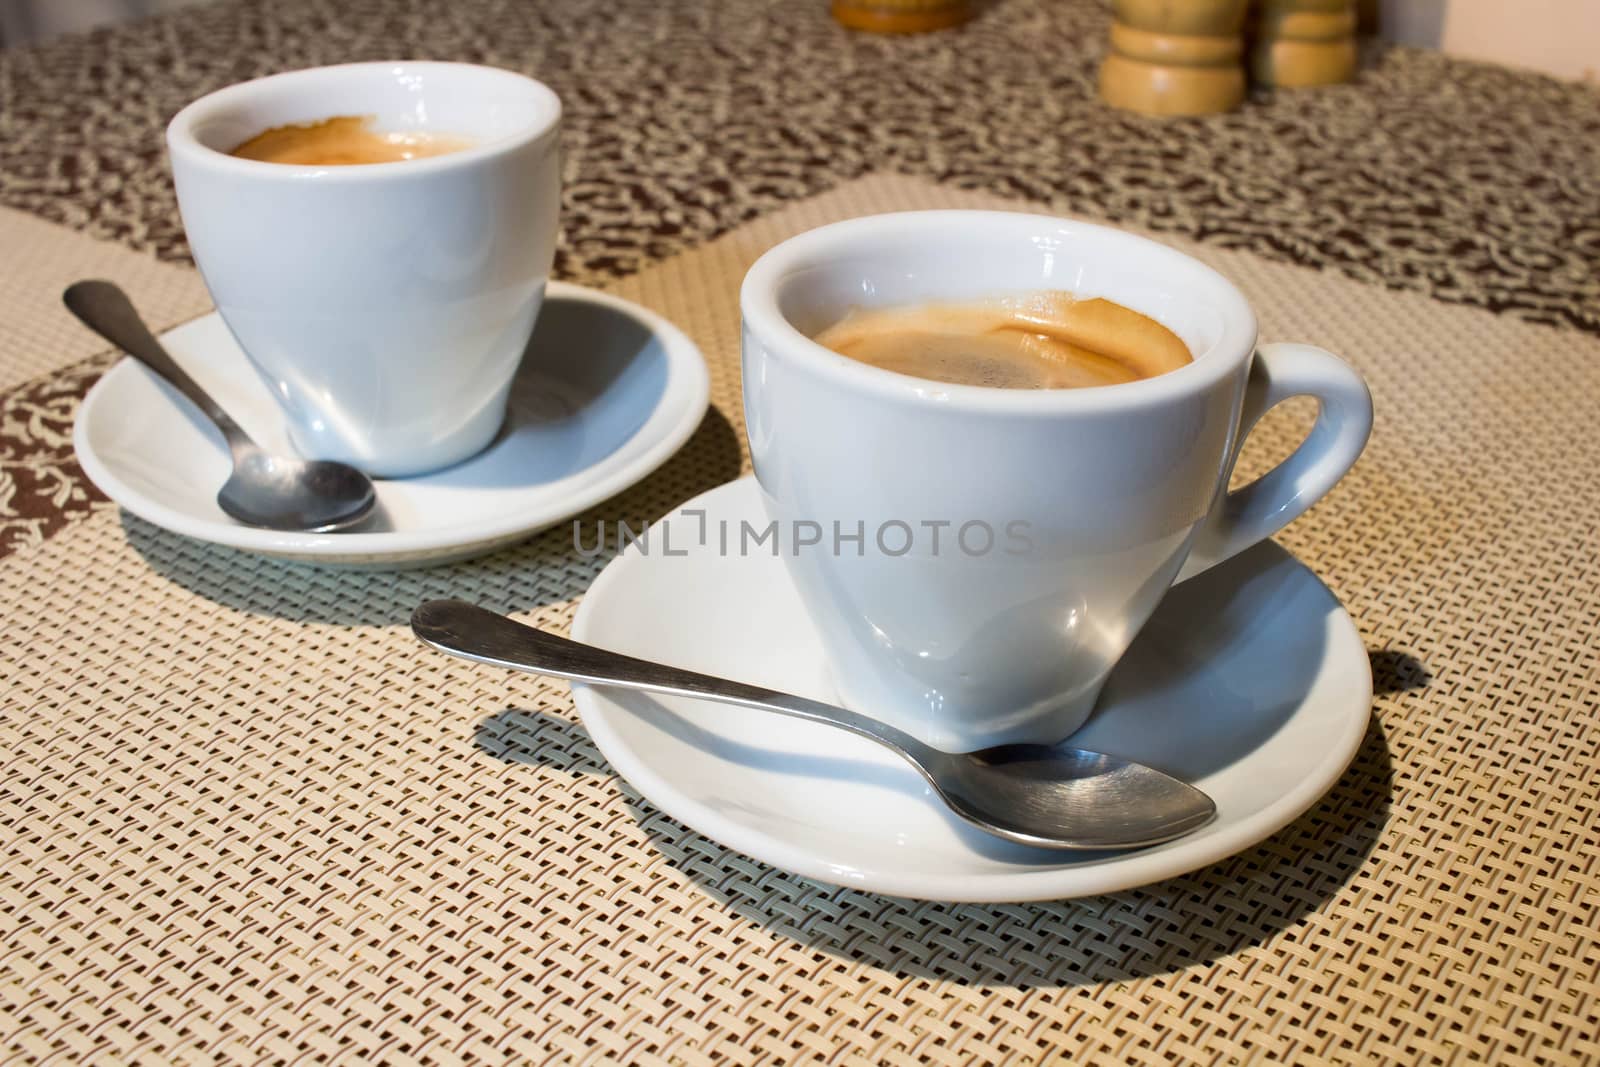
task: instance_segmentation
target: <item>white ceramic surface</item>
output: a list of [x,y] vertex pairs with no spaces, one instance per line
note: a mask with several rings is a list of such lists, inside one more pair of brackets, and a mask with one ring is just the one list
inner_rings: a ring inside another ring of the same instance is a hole
[[[745,412],[755,471],[780,538],[796,541],[782,553],[824,640],[835,683],[847,701],[942,749],[972,749],[1011,741],[1053,742],[1075,730],[1089,713],[1104,680],[1176,577],[1194,574],[1269,536],[1312,504],[1355,462],[1371,429],[1371,402],[1360,376],[1331,354],[1307,345],[1256,345],[1256,319],[1238,289],[1205,265],[1163,245],[1119,231],[1057,218],[1001,212],[916,212],[868,217],[827,226],[779,244],[751,267],[743,286]],[[900,375],[843,358],[808,338],[854,308],[982,297],[1061,288],[1083,297],[1106,297],[1155,318],[1183,337],[1196,359],[1177,371],[1134,383],[1075,390],[1009,390],[953,385]],[[1303,448],[1251,487],[1225,493],[1241,436],[1272,403],[1302,393],[1321,401],[1319,422]],[[821,530],[820,545],[801,545]]]
[[[1189,837],[1135,853],[1069,855],[1012,845],[974,830],[947,813],[913,770],[882,749],[841,731],[711,702],[656,697],[599,687],[573,686],[584,724],[610,764],[656,807],[699,832],[758,860],[822,881],[899,896],[945,900],[1008,901],[1063,898],[1115,891],[1173,876],[1214,862],[1272,835],[1312,805],[1344,772],[1366,733],[1372,690],[1368,660],[1356,629],[1333,595],[1294,557],[1268,542],[1175,589],[1163,602],[1108,683],[1097,712],[1072,743],[1148,763],[1191,780],[1216,799],[1219,818]],[[821,646],[784,567],[768,553],[721,556],[716,532],[723,523],[762,522],[762,504],[754,481],[746,478],[705,493],[666,518],[678,556],[661,555],[662,523],[652,530],[653,556],[631,547],[607,566],[578,606],[573,636],[607,648],[822,699],[830,699]],[[704,508],[708,543],[696,545],[700,517],[681,512]]]
[[[508,71],[462,63],[358,63],[292,72],[229,86],[180,110],[166,131],[178,200],[191,250],[222,317],[278,396],[301,454],[349,462],[376,475],[400,476],[438,469],[484,448],[501,424],[508,387],[541,301],[553,257],[559,202],[559,99],[543,84]],[[234,158],[226,152],[263,129],[340,115],[371,116],[378,131],[443,133],[474,140],[471,149],[421,160],[352,166],[294,166]]]
[[[229,471],[228,453],[220,434],[168,386],[131,359],[121,361],[92,388],[80,410],[73,435],[79,461],[95,485],[121,506],[150,522],[200,540],[307,561],[391,566],[432,564],[488,551],[576,514],[645,477],[681,446],[700,422],[708,404],[709,378],[699,348],[676,327],[655,313],[605,293],[553,282],[529,347],[531,357],[515,379],[508,419],[495,443],[469,460],[429,476],[377,482],[378,512],[356,532],[304,534],[250,528],[231,521],[214,500]],[[219,318],[213,313],[173,330],[162,339],[175,358],[263,447],[291,452],[280,411]]]

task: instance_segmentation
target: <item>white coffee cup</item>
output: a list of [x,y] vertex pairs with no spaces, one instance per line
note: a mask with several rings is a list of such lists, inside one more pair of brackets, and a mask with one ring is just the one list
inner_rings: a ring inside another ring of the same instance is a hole
[[[1256,318],[1240,292],[1212,268],[1161,244],[1109,228],[1039,215],[951,211],[879,215],[826,226],[781,243],[757,260],[742,286],[744,403],[753,462],[771,520],[788,540],[782,554],[821,639],[841,701],[949,751],[1010,742],[1055,743],[1084,723],[1108,674],[1170,586],[1270,536],[1321,497],[1355,463],[1371,430],[1372,408],[1365,382],[1348,365],[1321,349],[1299,344],[1256,345]],[[844,358],[809,339],[851,309],[983,297],[1043,289],[1108,298],[1162,322],[1186,342],[1196,359],[1181,369],[1133,383],[1074,390],[1004,390],[912,378]],[[1298,394],[1321,402],[1316,426],[1298,451],[1254,484],[1229,494],[1227,484],[1243,437],[1267,409]]]
[[[192,253],[222,317],[282,405],[294,444],[305,456],[343,460],[382,477],[416,474],[458,462],[487,446],[502,425],[508,392],[538,311],[553,258],[559,203],[559,98],[545,85],[508,71],[461,63],[357,63],[275,75],[221,89],[187,106],[171,121],[167,134],[179,204]],[[349,166],[299,166],[235,158],[227,152],[265,129],[337,116],[371,116],[376,131],[446,134],[473,142],[467,149],[417,160]]]

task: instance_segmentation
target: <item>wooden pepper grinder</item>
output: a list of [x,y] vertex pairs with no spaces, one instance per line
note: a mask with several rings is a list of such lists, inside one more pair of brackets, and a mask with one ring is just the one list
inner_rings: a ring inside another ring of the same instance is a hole
[[1111,105],[1151,115],[1201,115],[1231,110],[1241,102],[1245,93],[1242,28],[1248,0],[1114,0],[1114,17],[1110,37],[1110,51],[1100,70],[1099,95]]
[[948,28],[966,21],[971,15],[969,0],[833,0],[831,7],[834,18],[844,25],[853,29],[882,33],[917,33]]
[[1354,0],[1261,0],[1251,58],[1252,77],[1260,84],[1281,87],[1304,87],[1346,82],[1353,77],[1357,64],[1356,32],[1357,16]]

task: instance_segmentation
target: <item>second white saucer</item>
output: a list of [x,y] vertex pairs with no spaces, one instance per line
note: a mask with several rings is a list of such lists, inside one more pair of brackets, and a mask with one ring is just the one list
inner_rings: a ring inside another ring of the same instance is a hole
[[[573,688],[585,726],[611,765],[660,810],[721,844],[781,868],[822,881],[899,896],[957,901],[1013,901],[1063,898],[1116,891],[1191,871],[1250,846],[1290,823],[1342,775],[1365,735],[1372,695],[1369,661],[1352,620],[1314,573],[1269,542],[1173,589],[1115,672],[1094,716],[1071,743],[1153,765],[1199,786],[1218,803],[1218,819],[1186,838],[1131,853],[1066,854],[1013,845],[969,827],[949,813],[908,764],[868,741],[826,727],[705,701],[669,698],[580,685]],[[625,653],[829,701],[819,643],[781,561],[763,552],[723,554],[718,531],[765,524],[757,485],[748,477],[700,495],[652,529],[647,548],[636,542],[609,564],[579,604],[573,637]]]
[[[665,318],[628,301],[585,287],[556,282],[550,284],[524,364],[515,381],[506,426],[489,448],[464,462],[426,476],[377,482],[378,512],[357,530],[333,534],[282,532],[243,526],[226,517],[214,500],[230,469],[222,436],[170,388],[131,358],[116,364],[90,391],[78,413],[73,444],[86,474],[110,499],[149,522],[204,541],[312,562],[387,566],[423,566],[471,556],[526,537],[619,492],[648,474],[680,448],[703,418],[709,400],[709,377],[698,346]],[[163,334],[162,341],[175,358],[265,449],[293,455],[277,405],[218,315],[212,313]]]

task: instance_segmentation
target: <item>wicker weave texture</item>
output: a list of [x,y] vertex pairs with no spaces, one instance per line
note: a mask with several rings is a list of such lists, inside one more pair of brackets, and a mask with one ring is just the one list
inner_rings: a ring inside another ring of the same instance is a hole
[[[1184,1060],[1591,1062],[1600,1059],[1600,647],[1599,442],[1590,419],[1600,387],[1600,340],[1215,248],[1198,249],[1256,302],[1266,338],[1314,341],[1342,354],[1369,376],[1379,427],[1353,475],[1280,538],[1345,600],[1370,650],[1379,694],[1369,734],[1350,772],[1311,812],[1258,847],[1195,874],[1114,896],[1042,905],[985,906],[906,902],[815,884],[736,855],[666,819],[610,773],[577,723],[564,684],[479,668],[421,648],[404,623],[418,600],[449,594],[562,628],[601,562],[578,556],[564,527],[484,559],[429,571],[383,574],[309,568],[192,543],[101,505],[47,540],[0,561],[0,603],[6,606],[0,746],[0,1048],[36,1060],[448,1061],[538,1058],[651,1062],[1031,1063],[1062,1058],[1153,1064]],[[620,283],[615,290],[671,316],[706,349],[715,407],[687,447],[655,475],[585,518],[645,520],[747,469],[738,399],[738,280],[753,257],[786,234],[847,215],[908,207],[995,206],[975,195],[879,176],[794,206]],[[1245,477],[1288,451],[1309,423],[1305,408],[1290,404],[1264,421],[1247,454]],[[58,313],[0,277],[6,319]]]

